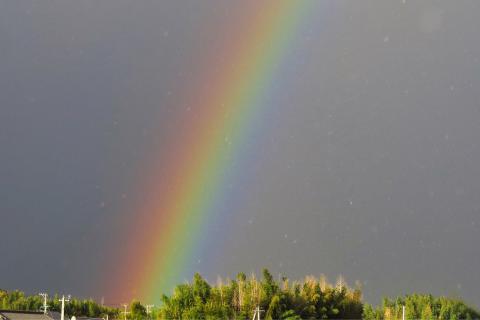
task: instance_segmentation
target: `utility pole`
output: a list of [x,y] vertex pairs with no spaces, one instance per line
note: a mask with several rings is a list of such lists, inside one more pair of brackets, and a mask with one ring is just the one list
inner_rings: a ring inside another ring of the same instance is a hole
[[402,320],[405,320],[405,312],[406,308],[404,304],[402,307]]
[[151,319],[150,318],[149,316],[151,312],[153,307],[155,306],[153,305],[146,305],[145,308],[146,306],[147,319]]
[[265,311],[263,310],[261,310],[259,306],[257,306],[254,312],[254,315],[252,320],[261,320],[261,312]]
[[124,320],[127,320],[127,314],[131,313],[129,312],[127,312],[128,305],[127,304],[123,304],[124,310],[122,313],[124,314]]
[[44,302],[43,303],[43,307],[42,307],[44,314],[47,314],[48,307],[47,303],[48,295],[47,293],[39,293],[39,295],[43,297]]
[[61,308],[61,320],[65,320],[64,314],[65,308],[65,302],[69,302],[70,300],[70,294],[66,299],[65,297],[63,294],[62,299],[58,300],[62,303]]

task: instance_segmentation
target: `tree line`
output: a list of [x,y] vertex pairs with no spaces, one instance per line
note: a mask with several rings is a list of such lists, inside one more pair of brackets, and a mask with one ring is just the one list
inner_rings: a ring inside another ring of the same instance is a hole
[[[260,307],[262,319],[281,319],[286,320],[309,319],[386,319],[390,320],[401,319],[404,306],[406,319],[444,320],[449,319],[480,319],[480,313],[460,300],[434,296],[427,294],[414,294],[392,299],[384,298],[381,305],[376,307],[363,302],[361,288],[359,284],[352,288],[340,277],[335,284],[330,284],[324,276],[318,278],[309,276],[300,281],[290,281],[286,276],[276,281],[268,270],[264,269],[260,280],[254,274],[248,277],[243,273],[239,273],[235,279],[218,280],[216,284],[210,284],[199,274],[195,274],[191,282],[177,285],[171,295],[162,295],[160,304],[152,313],[148,314],[145,306],[138,301],[131,301],[127,318],[131,320],[174,319],[252,319],[255,308]],[[104,317],[108,314],[110,319],[123,317],[119,309],[102,306],[91,300],[73,299],[66,307],[66,313],[71,316]],[[39,310],[44,303],[40,296],[28,296],[18,291],[8,292],[0,290],[0,308],[14,310]],[[61,310],[57,296],[48,302],[52,311]]]
[[368,320],[379,319],[402,319],[403,307],[405,307],[405,319],[423,319],[427,320],[442,319],[449,319],[453,320],[466,319],[480,319],[480,313],[476,310],[470,307],[460,300],[443,297],[435,297],[430,294],[414,294],[403,297],[398,297],[395,299],[384,298],[380,307],[375,308],[365,303],[364,308],[363,318]]
[[[37,295],[27,295],[23,292],[17,290],[8,292],[0,289],[0,309],[3,310],[28,311],[38,311],[42,310],[44,301],[42,296]],[[119,310],[115,308],[103,306],[91,299],[87,299],[83,300],[74,298],[65,304],[65,312],[67,315],[81,317],[105,317],[108,315],[110,319],[117,318],[119,314]],[[48,310],[51,311],[60,311],[61,307],[60,296],[56,295],[47,300]]]

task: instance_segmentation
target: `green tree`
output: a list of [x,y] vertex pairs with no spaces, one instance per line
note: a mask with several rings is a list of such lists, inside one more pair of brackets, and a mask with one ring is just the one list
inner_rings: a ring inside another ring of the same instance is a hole
[[135,300],[130,303],[130,313],[129,315],[131,320],[141,320],[146,319],[147,315],[146,310],[146,308],[138,301]]

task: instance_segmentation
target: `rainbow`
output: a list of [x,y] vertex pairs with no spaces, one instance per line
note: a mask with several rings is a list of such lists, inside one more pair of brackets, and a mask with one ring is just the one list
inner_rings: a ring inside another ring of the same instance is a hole
[[192,108],[181,122],[184,127],[178,130],[184,134],[169,145],[167,154],[163,151],[153,168],[148,170],[148,177],[144,183],[149,193],[146,197],[147,201],[135,209],[135,221],[125,243],[126,256],[115,263],[116,271],[109,285],[112,296],[119,296],[119,291],[134,290],[127,293],[145,301],[158,301],[160,295],[172,289],[173,285],[183,280],[184,274],[194,263],[195,251],[211,242],[212,236],[209,229],[218,214],[218,209],[228,196],[228,183],[241,174],[243,157],[248,156],[253,133],[261,124],[261,120],[271,106],[261,102],[269,87],[276,81],[283,62],[299,29],[316,2],[311,0],[245,0],[241,18],[235,16],[222,45],[221,59],[207,62],[204,82],[186,94],[186,100]]

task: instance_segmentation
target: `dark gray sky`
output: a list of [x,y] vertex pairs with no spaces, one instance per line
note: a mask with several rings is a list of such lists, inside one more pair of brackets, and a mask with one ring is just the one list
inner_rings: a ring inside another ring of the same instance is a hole
[[[378,303],[380,296],[419,291],[459,296],[480,306],[480,86],[480,2],[475,0],[439,1],[333,1],[328,1],[317,18],[326,20],[302,35],[302,60],[286,67],[284,85],[290,89],[279,101],[282,110],[272,114],[259,151],[255,175],[246,195],[246,208],[232,216],[230,239],[215,260],[218,268],[198,267],[208,278],[258,270],[264,266],[293,278],[325,272],[332,280],[340,273],[349,281],[362,280],[367,301]],[[0,2],[0,288],[31,291],[44,290],[101,298],[96,286],[113,244],[123,237],[119,233],[129,198],[135,198],[135,181],[141,173],[141,163],[176,134],[171,122],[180,111],[171,108],[183,93],[179,89],[195,67],[195,55],[221,28],[237,5],[218,0],[198,1],[147,1],[107,0],[99,1],[21,0]]]

